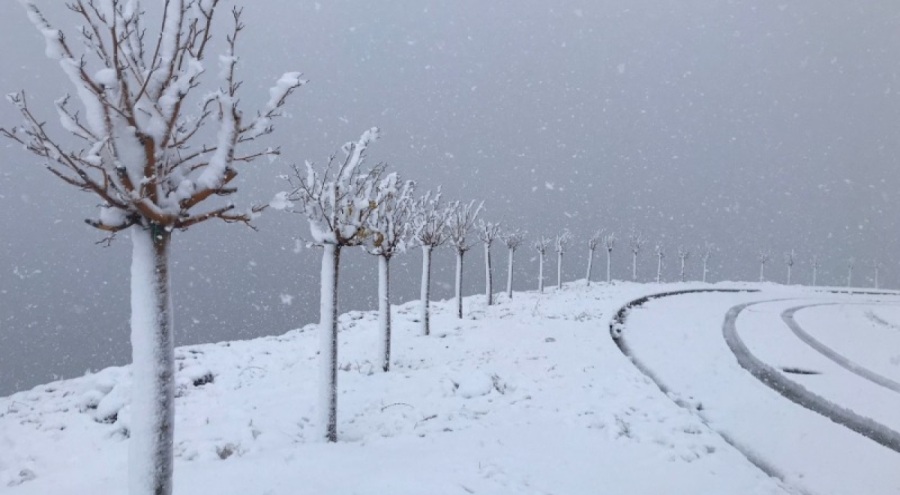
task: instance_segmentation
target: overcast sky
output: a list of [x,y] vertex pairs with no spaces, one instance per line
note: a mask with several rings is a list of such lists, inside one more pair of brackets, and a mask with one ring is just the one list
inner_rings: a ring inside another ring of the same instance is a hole
[[[296,94],[274,137],[285,153],[281,159],[241,170],[239,202],[266,201],[286,186],[278,178],[291,162],[321,159],[374,124],[384,136],[370,151],[373,161],[386,161],[425,190],[442,185],[447,198],[485,200],[484,218],[549,236],[568,226],[578,238],[565,267],[566,280],[584,277],[585,237],[600,227],[624,236],[634,225],[651,239],[639,271],[645,281],[656,275],[651,246],[659,242],[671,252],[680,244],[716,243],[712,278],[751,281],[759,276],[754,253],[763,248],[774,252],[770,278],[783,280],[782,253],[793,248],[800,256],[794,279],[809,279],[808,259],[817,253],[824,261],[820,282],[843,284],[849,257],[857,258],[856,283],[870,284],[872,261],[883,261],[882,285],[900,287],[900,163],[900,7],[895,0],[717,1],[462,1],[320,2],[261,0],[246,3],[245,29],[238,51],[246,110],[266,100],[268,87],[283,71],[302,70],[311,82]],[[106,248],[94,244],[103,237],[82,222],[96,213],[97,199],[61,184],[20,148],[3,143],[0,154],[0,394],[131,360],[128,339],[130,242],[125,235]],[[273,211],[258,221],[259,233],[236,225],[208,224],[175,236],[173,278],[178,345],[278,333],[317,320],[319,252],[295,247],[308,230],[299,216]],[[50,103],[69,89],[18,5],[8,5],[0,22],[0,92],[26,89],[33,107],[59,132]],[[376,266],[374,259],[354,252],[346,256],[342,273],[342,310],[375,308]],[[416,298],[421,255],[416,250],[396,260],[395,294],[397,302]],[[436,298],[452,297],[451,252],[437,253]],[[536,262],[530,249],[518,255],[517,289],[533,288]],[[58,27],[69,28],[74,20],[58,0],[38,2]],[[467,261],[467,291],[475,293],[483,284],[481,258],[473,253]],[[629,277],[624,242],[614,252],[614,277]],[[8,105],[0,106],[0,126],[17,125],[18,115]],[[665,277],[676,278],[676,263],[670,261]],[[495,263],[502,280],[506,264]],[[146,1],[148,12],[162,3]],[[699,277],[696,261],[688,267]]]

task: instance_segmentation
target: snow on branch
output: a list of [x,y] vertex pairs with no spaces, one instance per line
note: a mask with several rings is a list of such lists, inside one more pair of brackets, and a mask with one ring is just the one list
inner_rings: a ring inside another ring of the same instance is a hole
[[545,255],[548,249],[553,241],[550,237],[540,236],[532,243],[532,248],[536,250],[541,256]]
[[377,127],[363,133],[358,141],[345,144],[341,149],[345,156],[341,161],[333,153],[322,168],[310,162],[306,162],[304,167],[293,166],[293,174],[287,178],[293,190],[277,194],[270,206],[290,208],[305,215],[309,222],[312,240],[317,245],[331,244],[341,246],[356,246],[362,244],[371,234],[369,227],[370,218],[379,206],[381,180],[387,165],[379,164],[371,168],[365,168],[366,152],[370,143],[377,139],[378,133]]
[[605,248],[608,252],[612,252],[615,246],[617,238],[614,233],[605,234],[602,241]]
[[630,234],[628,239],[629,243],[629,247],[632,253],[636,255],[639,254],[646,242],[646,238],[641,230],[632,230]]
[[498,222],[487,222],[481,219],[479,219],[476,233],[480,241],[486,245],[490,246],[496,238],[500,237],[501,231],[501,224]]
[[413,228],[412,218],[415,212],[415,202],[413,195],[415,185],[414,181],[402,180],[397,173],[390,173],[377,185],[376,207],[369,216],[367,227],[370,234],[370,244],[367,249],[372,254],[389,258],[399,252],[405,252],[412,238]]
[[568,245],[571,242],[572,236],[571,232],[567,229],[565,229],[559,234],[555,236],[554,248],[555,252],[560,254],[565,252]]
[[589,251],[594,252],[600,243],[603,239],[604,233],[604,229],[598,229],[595,233],[591,235],[587,242]]
[[472,245],[469,235],[483,206],[483,202],[476,204],[474,200],[466,204],[458,202],[451,203],[449,217],[447,226],[449,234],[449,238],[450,244],[454,247],[457,252],[463,253],[471,249]]
[[[61,129],[84,143],[81,147],[65,147],[44,121],[32,112],[22,91],[6,97],[21,113],[23,124],[0,132],[44,160],[52,174],[69,184],[97,195],[103,200],[99,217],[87,223],[108,232],[133,224],[157,225],[167,230],[182,229],[210,219],[249,223],[258,207],[239,212],[232,204],[214,206],[205,212],[194,213],[193,208],[213,196],[228,196],[236,191],[229,185],[237,175],[236,165],[279,153],[271,147],[243,152],[241,146],[273,131],[273,120],[281,115],[290,94],[306,82],[297,71],[283,74],[269,91],[269,101],[246,123],[239,107],[236,44],[243,27],[240,9],[232,9],[233,27],[225,39],[225,52],[219,57],[221,84],[218,90],[199,95],[196,91],[205,72],[219,0],[165,0],[162,4],[162,18],[155,32],[143,25],[145,14],[136,0],[73,0],[66,5],[75,18],[74,42],[52,24],[32,0],[20,0],[32,24],[44,37],[47,57],[56,60],[75,91],[53,102]],[[200,138],[209,134],[200,132],[207,124],[217,127],[212,139]],[[127,223],[108,223],[108,219],[131,218]]]
[[421,246],[437,247],[446,242],[449,234],[447,226],[451,210],[448,206],[442,205],[442,194],[439,187],[435,192],[429,191],[417,200],[414,207],[414,214],[412,220],[414,241]]
[[511,250],[515,250],[519,248],[523,243],[525,239],[526,233],[520,229],[513,229],[509,230],[502,234],[502,238],[506,247]]

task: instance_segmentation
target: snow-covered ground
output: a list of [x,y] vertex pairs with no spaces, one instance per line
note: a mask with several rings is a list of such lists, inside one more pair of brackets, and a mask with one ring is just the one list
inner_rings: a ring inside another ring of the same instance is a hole
[[[736,322],[750,350],[775,367],[833,367],[819,375],[785,374],[792,379],[819,380],[846,407],[867,412],[883,409],[859,383],[866,381],[818,354],[819,362],[802,361],[809,351],[779,318],[784,308],[830,302],[796,312],[796,320],[809,332],[849,358],[896,378],[900,316],[898,295],[876,298],[893,304],[845,305],[875,301],[876,297],[823,294],[806,289],[762,285],[761,292],[690,294],[654,300],[630,312],[623,334],[635,356],[669,389],[667,396],[620,352],[607,332],[610,319],[623,304],[642,295],[705,285],[596,284],[589,288],[580,281],[543,294],[521,293],[485,308],[482,295],[466,299],[466,320],[454,319],[452,301],[433,304],[432,337],[418,336],[416,302],[394,307],[394,368],[388,373],[378,372],[377,315],[358,311],[340,317],[339,444],[327,444],[314,437],[317,330],[311,324],[281,336],[179,348],[175,493],[310,494],[595,494],[599,493],[666,494],[900,493],[899,454],[803,408],[778,395],[741,368],[722,337],[723,318],[730,307],[752,301],[791,300],[752,306]],[[89,376],[47,384],[0,399],[0,494],[120,494],[126,490],[129,368],[108,368]],[[831,327],[851,321],[867,330],[846,340]],[[777,347],[758,335],[770,331]]]

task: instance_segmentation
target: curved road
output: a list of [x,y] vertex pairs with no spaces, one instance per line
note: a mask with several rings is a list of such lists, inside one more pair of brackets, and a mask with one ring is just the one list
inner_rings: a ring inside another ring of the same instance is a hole
[[[758,359],[747,347],[738,333],[736,321],[740,313],[750,307],[773,301],[761,301],[738,305],[731,308],[726,315],[723,325],[723,333],[725,340],[741,366],[764,384],[790,400],[808,409],[824,416],[899,453],[900,453],[900,434],[884,425],[824,398],[785,376],[783,372]],[[800,338],[808,344],[815,341],[817,345],[810,345],[817,351],[838,363],[842,367],[856,374],[869,378],[860,373],[862,368],[842,358],[810,337],[806,339]],[[782,312],[782,317],[788,315],[792,318],[795,311],[808,306],[798,306]],[[791,319],[794,325],[791,329],[809,336]]]
[[[840,406],[812,392],[771,364],[794,351],[757,354],[767,348],[769,335],[779,335],[778,341],[797,338],[779,317],[788,305],[796,308],[798,298],[814,303],[850,303],[861,296],[823,294],[801,289],[768,289],[761,293],[678,293],[645,297],[623,308],[611,322],[610,331],[620,349],[665,392],[677,403],[693,411],[768,473],[807,493],[900,494],[900,478],[895,474],[900,446],[900,434],[886,426]],[[837,370],[844,374],[841,383],[847,382],[849,376],[863,380],[819,355],[804,343],[798,341],[790,345],[798,348],[831,367],[825,375],[795,376],[800,380],[830,380]],[[880,388],[865,381],[867,387]],[[893,396],[895,392],[881,389]]]
[[796,322],[794,316],[798,311],[809,308],[821,306],[826,304],[813,304],[793,307],[784,311],[781,316],[783,320],[797,337],[818,352],[847,370],[865,379],[895,392],[900,393],[900,383],[878,374],[854,362],[822,343],[807,332]]

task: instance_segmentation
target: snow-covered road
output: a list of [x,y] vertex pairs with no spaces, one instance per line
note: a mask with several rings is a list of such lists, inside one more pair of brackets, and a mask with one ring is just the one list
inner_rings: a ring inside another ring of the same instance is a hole
[[[623,335],[636,360],[647,368],[676,401],[691,408],[753,458],[792,485],[810,493],[893,494],[900,492],[900,478],[895,469],[900,454],[785,398],[778,390],[787,382],[790,388],[814,394],[854,412],[858,416],[871,417],[877,424],[896,436],[900,395],[847,370],[797,337],[781,317],[789,309],[827,303],[837,308],[862,302],[873,304],[898,301],[897,296],[862,296],[798,293],[782,289],[755,294],[730,294],[712,293],[688,294],[655,300],[631,311]],[[729,326],[749,357],[769,373],[750,374],[733,352],[736,344],[727,340]],[[835,337],[840,319],[818,318],[814,332]],[[876,348],[886,343],[871,338],[866,345]],[[673,353],[684,358],[672,360]]]

